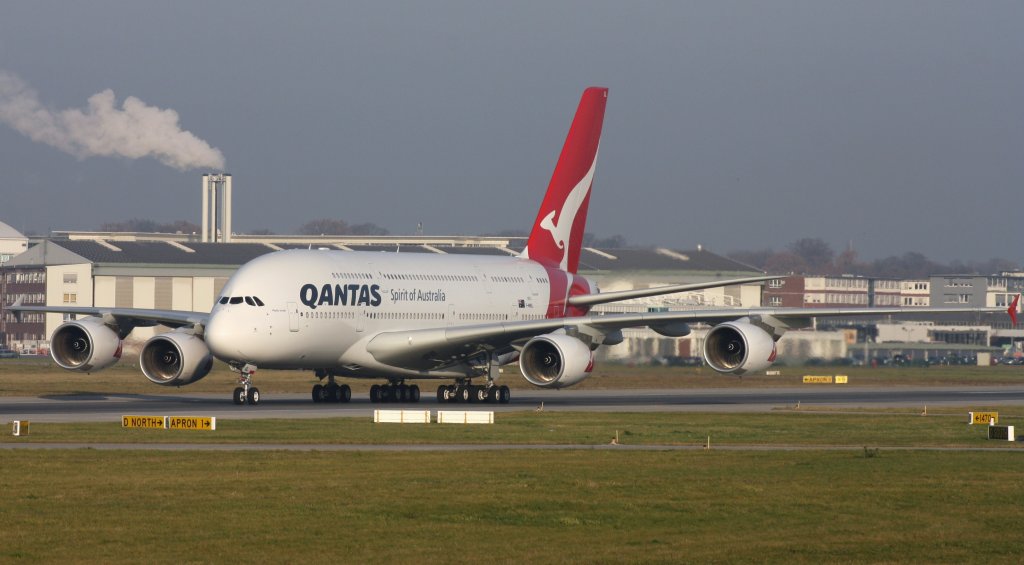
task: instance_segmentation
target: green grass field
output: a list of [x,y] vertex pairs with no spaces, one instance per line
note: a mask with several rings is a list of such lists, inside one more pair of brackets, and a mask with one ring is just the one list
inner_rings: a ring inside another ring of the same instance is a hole
[[1024,487],[1017,453],[881,452],[874,458],[851,452],[595,452],[580,451],[415,453],[159,452],[4,451],[0,488],[0,562],[204,563],[323,562],[509,563],[736,562],[815,563],[832,562],[1019,563],[1024,541]]
[[[0,563],[223,563],[308,562],[375,563],[521,563],[709,563],[962,562],[1019,563],[1024,542],[1024,445],[985,440],[985,426],[966,426],[967,410],[999,409],[1002,423],[1024,425],[1021,407],[981,405],[961,408],[899,409],[812,412],[789,407],[758,414],[498,412],[494,426],[372,424],[368,417],[309,420],[219,420],[217,432],[124,430],[118,422],[34,425],[27,439],[0,434],[0,442],[303,444],[607,444],[618,431],[620,444],[699,446],[711,438],[711,450],[670,451],[554,450],[455,452],[206,451],[0,450]],[[1020,368],[834,369],[784,369],[781,376],[738,379],[713,375],[709,370],[613,367],[602,367],[582,388],[750,386],[797,386],[802,374],[849,374],[852,384],[897,385],[1016,384]],[[0,362],[0,394],[223,392],[233,387],[232,375],[223,369],[187,390],[151,386],[134,368],[123,367],[93,375],[69,374],[40,361]],[[314,380],[308,372],[263,373],[258,385],[267,392],[306,392]],[[886,447],[1013,448],[1009,451],[891,450]],[[760,451],[759,446],[803,446],[801,451]],[[814,448],[845,445],[843,452]],[[514,376],[505,382],[517,387],[523,380]]]
[[[542,444],[598,445],[609,443],[617,432],[621,444],[666,445],[704,445],[710,436],[713,446],[732,445],[992,447],[1024,447],[1024,442],[1007,443],[987,440],[985,426],[967,426],[967,409],[933,409],[924,418],[915,410],[852,413],[785,410],[772,413],[737,414],[725,413],[640,413],[524,412],[497,413],[495,425],[407,424],[374,424],[370,418],[218,420],[216,431],[122,429],[119,421],[92,423],[32,423],[31,436],[18,438],[8,434],[0,435],[0,442],[181,443],[385,444]],[[1024,431],[1024,415],[1019,407],[977,406],[973,410],[994,409],[1000,411],[1000,424],[1015,424]]]

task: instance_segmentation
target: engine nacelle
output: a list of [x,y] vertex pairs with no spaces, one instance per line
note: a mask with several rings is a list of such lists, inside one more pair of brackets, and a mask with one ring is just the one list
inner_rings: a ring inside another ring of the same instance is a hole
[[771,335],[746,321],[736,321],[719,324],[709,331],[704,341],[704,356],[707,363],[718,372],[740,375],[767,369],[775,361],[776,353],[775,343]]
[[549,334],[532,338],[522,349],[519,360],[521,372],[530,383],[543,388],[562,388],[574,385],[589,376],[593,366],[593,357],[590,348],[580,340],[564,334]]
[[122,341],[115,331],[103,323],[101,319],[92,317],[65,322],[58,327],[51,338],[50,352],[53,359],[60,367],[69,370],[83,372],[97,371],[108,367],[120,360],[122,353]]
[[204,341],[192,334],[176,331],[155,336],[147,341],[140,354],[140,365],[145,376],[153,383],[164,386],[180,386],[190,384],[204,378],[213,367],[213,357],[208,347]]

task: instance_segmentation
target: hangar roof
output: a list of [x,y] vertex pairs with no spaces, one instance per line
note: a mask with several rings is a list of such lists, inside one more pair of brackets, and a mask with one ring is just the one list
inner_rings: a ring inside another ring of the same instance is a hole
[[28,238],[19,232],[9,225],[1,221],[0,222],[0,239],[13,239],[24,240]]
[[[189,265],[237,266],[275,250],[274,246],[261,243],[212,243],[161,241],[56,240],[51,239],[46,264],[59,264],[52,260],[60,258],[60,263],[69,263],[69,257],[79,257],[85,262],[104,264]],[[629,271],[691,271],[717,273],[761,273],[758,269],[702,249],[678,251],[661,248],[645,249],[606,249],[584,248],[581,254],[580,271],[587,272]],[[347,245],[350,250],[409,253],[438,253],[505,256],[520,250],[483,246],[452,246],[403,244],[399,245]],[[276,248],[307,248],[303,246],[283,244]],[[54,253],[53,247],[60,248],[64,253]],[[41,255],[37,249],[35,255]]]

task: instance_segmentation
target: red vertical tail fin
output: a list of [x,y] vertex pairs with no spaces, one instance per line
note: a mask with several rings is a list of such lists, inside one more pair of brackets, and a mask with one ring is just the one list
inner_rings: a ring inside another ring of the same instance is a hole
[[588,87],[583,94],[540,209],[530,234],[527,246],[521,255],[552,267],[556,267],[571,273],[577,272],[590,194],[595,168],[607,97],[608,89],[600,87]]

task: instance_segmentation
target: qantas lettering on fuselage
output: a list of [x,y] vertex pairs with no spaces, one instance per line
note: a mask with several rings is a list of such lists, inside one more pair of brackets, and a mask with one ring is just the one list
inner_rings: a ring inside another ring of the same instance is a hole
[[302,303],[312,309],[322,306],[367,306],[376,307],[381,305],[382,299],[380,292],[380,286],[376,284],[332,284],[328,283],[318,287],[313,284],[305,284],[300,288],[299,296]]

